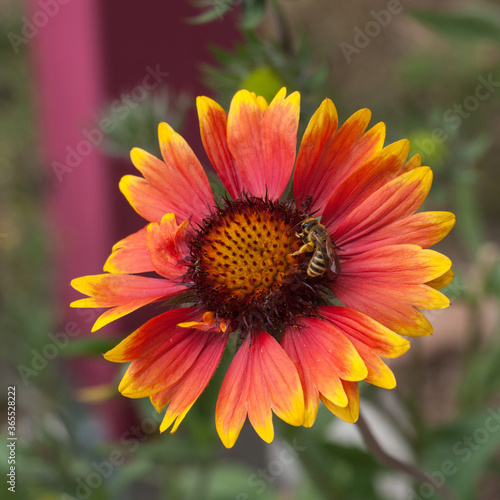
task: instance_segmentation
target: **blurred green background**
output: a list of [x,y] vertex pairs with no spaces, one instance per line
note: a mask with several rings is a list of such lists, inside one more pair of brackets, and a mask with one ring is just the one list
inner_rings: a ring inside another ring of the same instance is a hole
[[[458,216],[455,230],[435,248],[452,258],[456,280],[444,291],[453,302],[449,309],[428,314],[436,332],[432,337],[416,339],[407,355],[391,363],[399,384],[393,392],[362,385],[362,409],[383,447],[396,456],[416,463],[439,482],[443,479],[458,500],[497,500],[500,496],[500,224],[500,8],[495,2],[455,1],[370,1],[350,2],[318,0],[208,0],[199,4],[200,17],[189,22],[214,22],[234,12],[243,39],[230,50],[215,49],[216,64],[203,66],[204,81],[224,107],[238,88],[253,90],[269,98],[283,85],[302,94],[301,131],[326,95],[335,101],[341,122],[364,106],[373,111],[372,123],[387,122],[387,143],[406,137],[434,172],[434,184],[424,210],[450,210]],[[40,370],[35,383],[23,386],[18,364],[27,363],[46,343],[62,305],[54,303],[51,277],[58,263],[53,261],[43,207],[47,199],[45,170],[39,158],[28,47],[15,54],[8,37],[0,37],[0,295],[1,375],[3,383],[0,471],[8,472],[7,423],[7,386],[17,385],[17,498],[40,500],[67,498],[118,499],[283,499],[395,500],[441,498],[430,484],[421,483],[379,464],[366,451],[356,429],[321,411],[313,429],[287,428],[275,419],[279,437],[273,445],[265,446],[250,431],[234,454],[223,449],[212,423],[217,380],[193,408],[177,434],[158,435],[154,411],[147,400],[134,401],[142,431],[118,440],[103,440],[96,436],[88,403],[116,395],[116,384],[76,393],[63,374],[64,359],[57,359]],[[107,140],[107,154],[124,155],[136,144],[155,152],[157,122],[164,120],[179,127],[195,96],[172,97],[167,88],[138,108]],[[23,7],[15,0],[0,1],[1,33],[21,31]],[[63,357],[95,356],[107,347],[95,340],[65,348]],[[0,498],[11,498],[3,481]]]

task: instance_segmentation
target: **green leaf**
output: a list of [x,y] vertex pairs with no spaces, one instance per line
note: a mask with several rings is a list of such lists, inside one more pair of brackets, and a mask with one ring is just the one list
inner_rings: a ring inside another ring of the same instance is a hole
[[242,29],[247,30],[251,30],[257,27],[261,22],[265,13],[266,4],[265,0],[247,0],[243,5],[243,16],[241,25]]
[[187,19],[187,22],[191,24],[202,24],[211,22],[224,16],[224,14],[233,8],[233,3],[231,0],[222,1],[216,2],[214,7],[208,10],[197,16]]
[[457,39],[466,42],[473,42],[481,40],[492,40],[500,43],[500,10],[491,8],[474,11],[455,11],[415,10],[411,11],[411,15],[417,20],[431,29],[440,35],[450,38]]

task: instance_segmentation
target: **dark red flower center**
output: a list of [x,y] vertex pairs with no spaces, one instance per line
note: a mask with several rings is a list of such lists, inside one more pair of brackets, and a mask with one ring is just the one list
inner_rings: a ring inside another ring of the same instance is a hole
[[312,254],[291,256],[304,243],[296,236],[297,228],[304,219],[304,214],[298,211],[293,203],[274,202],[266,199],[246,197],[235,201],[227,201],[224,207],[216,211],[204,220],[198,233],[192,237],[190,275],[197,298],[203,308],[214,313],[218,319],[228,322],[232,331],[241,328],[247,331],[259,326],[274,334],[281,332],[286,324],[294,324],[296,316],[312,314],[318,304],[319,298],[318,280],[312,280],[305,271]]

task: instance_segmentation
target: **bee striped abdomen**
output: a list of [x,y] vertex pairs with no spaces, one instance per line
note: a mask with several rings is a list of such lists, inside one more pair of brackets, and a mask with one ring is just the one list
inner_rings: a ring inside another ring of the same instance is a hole
[[326,270],[326,266],[325,259],[322,252],[320,250],[316,250],[312,258],[309,263],[308,267],[307,272],[309,276],[314,277],[320,276],[324,274]]

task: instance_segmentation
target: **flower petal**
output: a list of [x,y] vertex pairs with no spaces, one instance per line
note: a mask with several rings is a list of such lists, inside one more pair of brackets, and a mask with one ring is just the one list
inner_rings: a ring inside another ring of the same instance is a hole
[[342,126],[336,134],[334,149],[336,153],[335,164],[337,165],[336,178],[336,182],[341,182],[345,176],[349,175],[352,170],[369,159],[373,154],[382,149],[385,138],[386,131],[385,124],[380,122],[367,131],[365,131],[371,118],[371,112],[367,109],[361,109],[350,117]]
[[372,113],[366,109],[361,110],[352,115],[336,133],[335,129],[337,124],[337,114],[332,102],[326,99],[310,121],[303,138],[298,155],[294,178],[294,191],[299,203],[304,203],[310,195],[312,197],[308,212],[321,214],[334,188],[354,169],[368,160],[371,156],[382,148],[385,136],[385,126],[380,122],[364,134]]
[[228,143],[229,149],[236,163],[243,185],[243,189],[249,194],[264,198],[277,199],[283,194],[292,172],[295,158],[297,132],[299,115],[300,96],[296,91],[286,98],[286,89],[282,88],[266,110],[254,93],[243,90],[238,92],[232,100],[228,117]]
[[206,175],[200,163],[184,139],[165,123],[161,123],[158,128],[160,147],[164,161],[158,159],[140,148],[134,148],[131,152],[131,160],[136,167],[144,176],[147,182],[165,196],[169,207],[162,215],[168,212],[172,212],[182,219],[191,219],[195,222],[200,223],[208,209],[214,205],[213,195]]
[[443,308],[449,306],[449,300],[442,294],[426,285],[404,285],[384,283],[371,283],[359,277],[349,277],[335,283],[332,289],[341,302],[347,307],[356,309],[386,326],[398,334],[409,336],[423,336],[432,334],[432,326],[429,322],[415,307],[426,308]]
[[302,425],[304,420],[304,400],[299,378],[294,365],[274,338],[265,332],[257,331],[247,337],[233,359],[221,387],[216,409],[216,426],[220,437],[225,446],[229,448],[233,446],[240,432],[247,415],[258,435],[266,442],[271,442],[274,436],[271,409],[282,419],[292,425]]
[[164,214],[172,211],[172,206],[167,197],[151,185],[144,178],[131,175],[126,175],[120,180],[119,189],[136,212],[146,220],[160,222]]
[[164,216],[160,224],[156,223],[151,223],[147,228],[147,245],[150,255],[150,259],[157,273],[169,279],[174,279],[179,278],[185,274],[187,270],[186,266],[182,263],[182,259],[185,259],[189,253],[189,249],[186,241],[187,235],[186,228],[190,222],[186,219],[181,225],[177,225],[174,214],[170,213]]
[[260,196],[262,189],[266,193],[266,189],[263,171],[265,163],[265,154],[263,147],[261,134],[262,122],[265,112],[258,106],[256,94],[242,90],[235,94],[231,102],[227,123],[228,147],[235,161],[242,184],[242,188],[251,195]]
[[454,276],[454,272],[450,269],[445,273],[441,276],[430,281],[426,282],[426,285],[431,286],[431,287],[436,289],[437,290],[444,288],[452,283]]
[[395,358],[405,353],[410,347],[410,342],[379,323],[356,310],[351,309],[347,307],[329,306],[323,306],[318,308],[318,314],[327,321],[334,325],[348,337],[351,341],[355,339],[368,347],[378,355],[390,358]]
[[369,373],[365,364],[352,342],[343,331],[331,322],[327,322],[316,318],[301,318],[299,327],[290,327],[286,329],[282,341],[282,346],[296,366],[303,388],[305,400],[305,426],[312,426],[316,417],[319,402],[318,396],[329,401],[336,406],[342,407],[348,405],[348,398],[344,389],[343,380],[356,381],[365,379]]
[[358,382],[349,382],[343,381],[344,390],[348,398],[348,404],[344,407],[342,407],[335,405],[325,398],[321,397],[322,401],[329,410],[336,416],[349,423],[354,423],[358,420],[360,404]]
[[183,137],[178,134],[167,123],[160,123],[158,129],[160,147],[163,159],[167,168],[160,173],[166,182],[158,187],[171,197],[174,190],[175,201],[181,205],[183,197],[187,215],[185,219],[192,217],[196,223],[202,220],[201,214],[207,213],[207,206],[211,207],[215,205],[211,188],[203,167],[192,150]]
[[369,251],[380,247],[401,244],[414,244],[423,248],[427,248],[442,240],[451,230],[455,223],[455,215],[449,212],[420,212],[398,220],[365,235],[361,238],[343,246],[342,253],[344,257],[355,254]]
[[[369,371],[364,381],[390,390],[396,386],[396,380],[392,372],[379,356],[394,358],[406,352],[411,345],[408,341],[372,319],[359,312],[346,307],[328,307],[319,307],[318,313],[327,321],[333,324],[342,331],[351,342],[359,354]],[[339,406],[336,402],[330,399],[331,402]]]
[[177,328],[179,324],[187,320],[197,320],[202,319],[202,314],[195,308],[182,308],[171,310],[153,318],[133,332],[112,349],[103,356],[109,361],[122,363],[131,361],[141,357],[147,356],[149,352],[153,353],[164,346],[171,344],[171,338],[177,336],[177,341],[182,339],[184,330],[181,327]]
[[364,344],[356,339],[352,339],[352,343],[362,358],[367,368],[368,372],[365,381],[378,387],[388,389],[392,389],[396,387],[396,378],[385,362]]
[[420,154],[414,154],[408,161],[401,169],[401,173],[404,173],[419,167],[421,166],[421,158]]
[[127,274],[142,273],[154,271],[149,252],[147,248],[146,240],[147,236],[147,230],[146,227],[121,240],[113,246],[112,252],[105,264],[103,269],[105,272]]
[[345,260],[342,266],[342,277],[355,276],[360,277],[369,282],[379,282],[401,284],[415,284],[424,283],[439,277],[451,268],[451,259],[431,249],[423,249],[416,245],[394,245],[377,248]]
[[203,96],[196,99],[202,141],[206,152],[213,166],[231,197],[235,200],[243,190],[243,184],[239,171],[235,166],[235,162],[229,150],[227,139],[227,115],[223,108],[217,103],[211,99]]
[[166,300],[180,294],[185,291],[185,287],[166,280],[133,275],[113,274],[99,274],[86,276],[74,279],[71,284],[75,289],[89,297],[72,302],[70,307],[81,308],[111,308],[100,316],[92,327],[92,333],[111,322],[147,304],[160,300]]
[[[297,370],[302,386],[304,397],[305,412],[303,425],[310,428],[315,422],[318,410],[319,402],[319,391],[314,378],[311,374],[311,367],[306,363],[301,363],[301,352],[299,338],[296,334],[297,330],[291,327],[285,330],[281,343],[283,348],[295,366]],[[328,380],[332,378],[336,381],[339,380],[336,374],[331,375],[329,371]]]
[[349,341],[349,350],[343,352],[333,351],[336,337],[340,337],[345,348],[346,340],[336,329],[334,333],[327,331],[328,325],[323,330],[321,322],[317,320],[316,325],[310,325],[299,330],[291,328],[286,330],[282,340],[283,347],[294,363],[300,376],[305,398],[305,426],[312,426],[315,420],[319,405],[318,395],[323,397],[339,406],[347,406],[348,400],[339,373],[339,364],[345,364],[344,355],[355,367],[350,374],[344,371],[343,375],[352,380],[363,380],[367,375],[367,368]]
[[174,424],[170,432],[174,433],[189,410],[207,386],[215,371],[218,366],[226,345],[228,337],[216,333],[213,330],[200,333],[199,342],[204,342],[204,347],[189,369],[179,381],[165,389],[151,396],[153,404],[157,410],[169,404],[169,406],[160,427],[161,432],[165,431],[170,425]]
[[176,322],[180,322],[193,318],[201,318],[201,313],[189,308],[185,308],[164,313],[147,322],[105,355],[109,361],[122,362],[133,360],[121,381],[119,388],[120,392],[127,397],[138,398],[149,396],[164,389],[180,380],[191,367],[204,347],[208,338],[215,334],[213,330],[205,332],[194,328],[184,328],[177,326]]
[[338,116],[336,108],[333,102],[329,99],[325,99],[311,118],[302,139],[298,153],[294,177],[294,193],[297,200],[297,205],[305,203],[309,194],[316,193],[315,203],[321,190],[317,188],[319,183],[324,175],[324,169],[318,168],[318,165],[329,165],[333,159],[327,157],[332,151],[332,146],[337,128],[338,124]]
[[284,192],[292,174],[296,156],[297,133],[300,110],[300,95],[297,91],[285,98],[286,91],[283,87],[270,104],[264,116],[262,124],[262,138],[267,164],[263,169],[268,198],[279,198]]
[[397,333],[405,335],[427,335],[433,332],[431,325],[415,308],[426,309],[437,309],[447,307],[450,302],[444,295],[423,283],[438,277],[445,273],[451,266],[450,259],[432,250],[425,250],[413,245],[397,245],[378,248],[343,261],[341,275],[329,285],[334,293],[345,306],[355,309],[373,318]]
[[336,186],[325,207],[322,216],[322,223],[328,228],[334,221],[337,227],[347,216],[351,212],[372,194],[385,184],[397,176],[407,157],[409,150],[409,141],[402,140],[388,146],[373,154],[369,160],[352,170],[349,176],[345,177],[343,181]]
[[418,209],[426,197],[430,189],[432,181],[432,171],[427,167],[420,167],[403,174],[386,184],[366,199],[362,204],[357,207],[338,224],[334,221],[330,223],[333,239],[340,248],[380,228],[412,214]]

